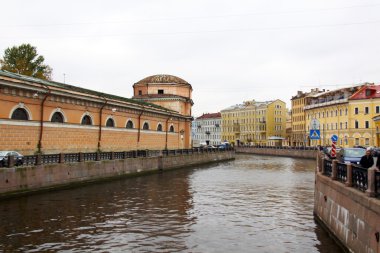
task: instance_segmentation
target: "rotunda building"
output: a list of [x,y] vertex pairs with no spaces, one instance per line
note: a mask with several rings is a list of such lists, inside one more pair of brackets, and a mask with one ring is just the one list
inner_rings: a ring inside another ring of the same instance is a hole
[[145,78],[139,81],[133,85],[134,93],[133,99],[156,104],[158,105],[177,112],[185,116],[191,116],[191,108],[193,104],[192,97],[192,86],[186,81],[176,76],[170,75],[161,74],[159,75],[153,75]]

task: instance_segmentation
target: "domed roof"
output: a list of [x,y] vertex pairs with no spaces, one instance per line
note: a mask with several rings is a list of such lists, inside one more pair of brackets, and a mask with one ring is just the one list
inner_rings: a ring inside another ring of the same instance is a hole
[[171,75],[159,74],[161,75],[153,75],[145,78],[137,82],[136,84],[173,84],[171,85],[180,84],[184,84],[192,86],[189,83],[182,79],[178,77]]

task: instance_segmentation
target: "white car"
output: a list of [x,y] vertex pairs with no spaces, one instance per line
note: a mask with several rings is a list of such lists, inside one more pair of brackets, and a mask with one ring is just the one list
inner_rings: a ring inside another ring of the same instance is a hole
[[15,160],[14,164],[17,166],[22,165],[23,163],[23,155],[15,151],[0,151],[0,167],[5,167],[8,163],[8,158],[11,154],[13,156]]

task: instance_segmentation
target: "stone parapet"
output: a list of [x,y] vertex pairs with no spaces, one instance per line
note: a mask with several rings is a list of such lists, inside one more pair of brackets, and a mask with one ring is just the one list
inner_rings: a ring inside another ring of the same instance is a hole
[[237,153],[245,153],[262,155],[279,156],[289,157],[300,158],[315,159],[317,154],[317,150],[312,150],[294,149],[288,148],[290,149],[282,148],[268,148],[246,147],[236,147],[235,149]]
[[142,157],[135,158],[95,161],[68,163],[44,164],[35,166],[25,167],[0,168],[0,198],[15,196],[36,191],[66,187],[87,182],[107,180],[113,178],[151,173],[184,167],[228,160],[235,158],[235,152],[232,150],[223,152],[210,152],[187,154],[180,154],[168,156]]
[[[357,179],[353,179],[353,166],[350,164],[340,164],[339,166],[346,166],[346,174],[340,170],[338,174],[337,161],[332,161],[332,171],[331,176],[324,175],[324,162],[317,162],[315,186],[315,192],[314,213],[316,220],[320,222],[337,241],[349,252],[364,252],[369,253],[376,252],[380,252],[379,234],[380,232],[380,199],[376,197],[375,178],[375,168],[368,169],[368,186],[364,189],[359,187]],[[322,158],[319,155],[318,159]]]

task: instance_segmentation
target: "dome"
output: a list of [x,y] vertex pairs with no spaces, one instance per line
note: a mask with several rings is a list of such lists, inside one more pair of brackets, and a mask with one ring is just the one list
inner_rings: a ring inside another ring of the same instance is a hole
[[174,85],[179,84],[184,84],[192,86],[189,83],[182,79],[178,77],[171,75],[159,74],[161,75],[153,75],[145,78],[136,83],[137,84],[170,84]]

